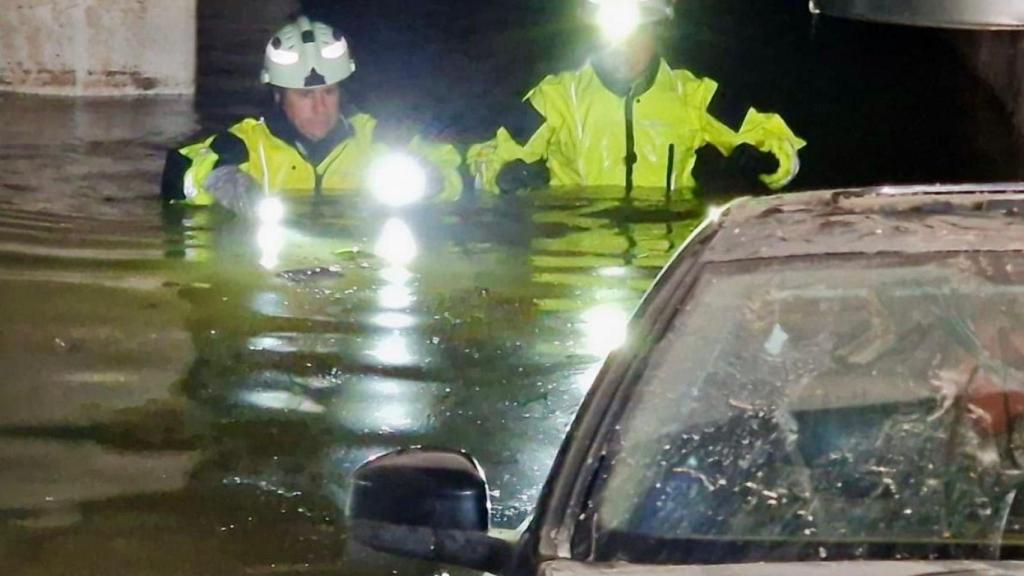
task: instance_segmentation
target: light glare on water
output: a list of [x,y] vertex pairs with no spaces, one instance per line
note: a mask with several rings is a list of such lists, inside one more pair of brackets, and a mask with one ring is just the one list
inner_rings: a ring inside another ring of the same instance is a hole
[[[538,192],[532,202],[432,206],[396,217],[369,197],[322,204],[288,200],[266,222],[248,222],[208,209],[162,209],[153,200],[114,215],[77,208],[75,214],[0,206],[0,299],[11,302],[0,337],[0,359],[9,377],[0,391],[0,444],[38,447],[40,458],[20,458],[0,471],[0,562],[7,574],[72,573],[94,561],[97,573],[119,573],[135,561],[157,576],[185,573],[244,574],[270,566],[310,566],[342,571],[359,557],[343,558],[343,511],[348,474],[366,458],[386,449],[421,444],[467,449],[481,461],[493,485],[495,525],[516,526],[527,516],[564,432],[604,354],[621,343],[627,312],[694,223],[698,208],[666,199],[585,198]],[[160,165],[151,158],[135,189],[151,193]],[[646,220],[678,219],[676,227],[651,226]]]

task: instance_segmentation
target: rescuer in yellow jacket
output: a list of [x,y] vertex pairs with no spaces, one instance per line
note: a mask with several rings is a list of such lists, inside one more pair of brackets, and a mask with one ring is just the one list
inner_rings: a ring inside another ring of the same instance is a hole
[[603,30],[608,46],[581,69],[547,77],[525,97],[540,116],[540,125],[524,145],[520,145],[506,128],[499,129],[494,139],[471,147],[466,157],[477,188],[492,192],[551,186],[598,186],[653,187],[691,191],[697,184],[694,174],[698,151],[710,143],[726,169],[743,174],[773,190],[786,186],[799,172],[798,151],[805,145],[778,115],[749,109],[737,133],[708,112],[718,87],[713,80],[698,77],[685,70],[673,70],[658,54],[659,28],[674,17],[671,0],[587,0],[587,11],[592,22]]
[[[168,154],[161,187],[164,200],[199,205],[219,204],[239,214],[252,215],[257,199],[266,195],[301,196],[338,194],[373,188],[375,176],[390,180],[390,186],[424,187],[424,194],[432,192],[438,199],[457,200],[462,189],[460,153],[451,145],[428,143],[415,137],[401,155],[375,140],[376,120],[366,114],[349,112],[339,85],[356,71],[345,36],[331,26],[300,17],[277,32],[267,45],[261,81],[273,87],[274,107],[262,119],[246,118],[222,133]],[[418,191],[397,190],[398,196],[414,194]],[[421,183],[411,172],[422,169]]]

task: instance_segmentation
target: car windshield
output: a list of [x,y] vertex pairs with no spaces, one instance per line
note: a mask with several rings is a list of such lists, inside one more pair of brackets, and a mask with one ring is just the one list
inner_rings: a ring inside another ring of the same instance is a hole
[[1010,556],[1024,534],[1018,495],[1024,459],[1024,292],[1021,256],[999,254],[954,254],[910,259],[890,257],[811,258],[709,265],[650,356],[607,448],[582,526],[590,539],[577,537],[577,551],[598,559],[646,563],[782,561],[851,559],[990,558]]

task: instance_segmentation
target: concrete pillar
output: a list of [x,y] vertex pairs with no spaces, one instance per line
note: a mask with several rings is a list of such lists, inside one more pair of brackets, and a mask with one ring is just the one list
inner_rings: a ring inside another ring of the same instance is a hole
[[191,94],[195,87],[196,53],[196,0],[0,0],[0,90],[30,93],[71,96],[96,96],[156,94]]

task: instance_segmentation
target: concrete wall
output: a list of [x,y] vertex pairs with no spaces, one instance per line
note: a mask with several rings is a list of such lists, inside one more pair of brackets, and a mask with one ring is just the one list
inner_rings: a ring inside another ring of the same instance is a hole
[[87,96],[153,94],[187,94],[194,91],[196,63],[196,0],[0,0],[0,90],[54,95]]

